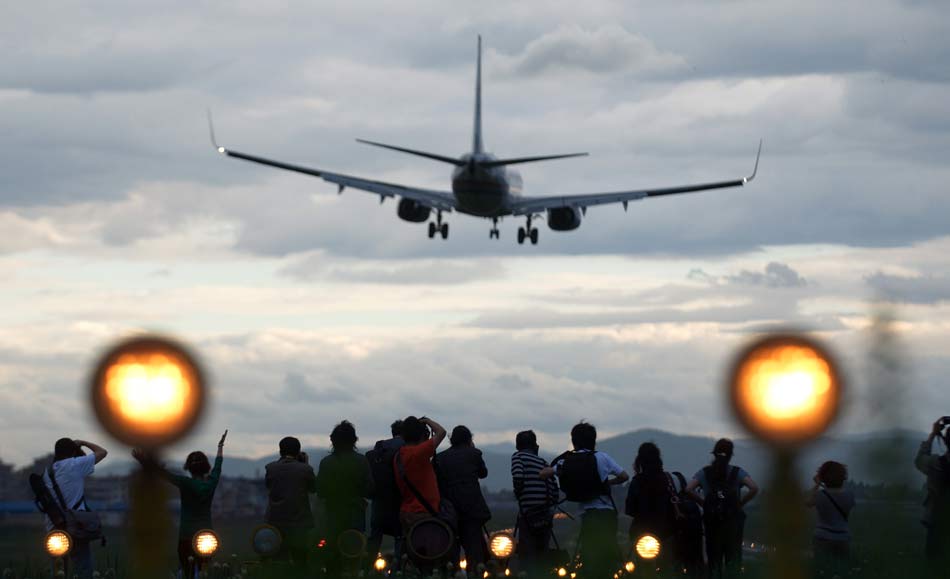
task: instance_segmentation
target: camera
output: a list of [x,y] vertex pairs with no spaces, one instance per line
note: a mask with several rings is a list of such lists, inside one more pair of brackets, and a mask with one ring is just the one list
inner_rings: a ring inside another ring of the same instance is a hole
[[940,422],[941,426],[946,426],[950,425],[950,416],[945,416],[940,419]]

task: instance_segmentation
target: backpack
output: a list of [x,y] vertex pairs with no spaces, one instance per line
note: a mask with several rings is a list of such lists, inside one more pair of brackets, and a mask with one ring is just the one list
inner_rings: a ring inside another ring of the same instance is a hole
[[380,522],[383,526],[387,534],[399,534],[398,513],[402,498],[396,480],[394,469],[394,461],[398,448],[393,445],[378,445],[365,454],[370,466],[370,472],[374,482],[375,490],[372,499],[374,503],[374,511],[382,514],[384,520]]
[[716,477],[712,467],[708,466],[703,469],[709,489],[705,489],[705,497],[703,505],[705,520],[714,523],[719,523],[734,519],[741,511],[741,506],[739,500],[739,484],[738,477],[740,468],[732,465],[725,480]]
[[568,452],[562,455],[555,462],[561,461],[557,471],[557,475],[560,488],[565,494],[568,501],[575,502],[585,502],[593,500],[609,492],[604,482],[600,477],[595,452],[590,451],[582,452]]
[[34,496],[34,502],[38,510],[46,515],[50,520],[54,528],[60,530],[65,529],[66,523],[64,514],[43,480],[42,475],[33,473],[29,475],[29,484]]

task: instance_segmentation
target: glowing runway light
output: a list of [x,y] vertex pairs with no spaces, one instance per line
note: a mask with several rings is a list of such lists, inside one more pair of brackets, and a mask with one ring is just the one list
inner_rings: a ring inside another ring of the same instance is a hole
[[557,572],[558,576],[563,578],[567,576],[567,572],[566,568],[562,567],[557,570]]
[[490,543],[490,549],[494,557],[498,559],[507,559],[513,554],[515,546],[515,542],[513,537],[510,533],[502,531],[504,532],[498,532],[492,535]]
[[207,558],[212,557],[217,551],[219,547],[219,540],[216,534],[211,530],[201,530],[196,533],[193,538],[192,543],[193,550],[196,555],[200,557]]
[[107,352],[101,359],[93,375],[92,386],[93,405],[98,418],[107,431],[119,440],[132,446],[156,448],[166,445],[182,437],[197,423],[204,406],[204,385],[201,371],[194,359],[182,346],[168,339],[151,336],[145,336],[124,341]]
[[65,557],[70,551],[72,546],[69,534],[63,531],[54,530],[47,535],[45,539],[45,549],[48,554],[55,558]]
[[741,422],[756,436],[778,445],[795,446],[812,439],[824,432],[836,416],[841,396],[841,379],[830,355],[815,342],[800,336],[782,335],[768,337],[755,343],[744,351],[734,366],[731,379],[733,405]]
[[641,536],[637,541],[635,545],[635,549],[638,556],[643,559],[648,560],[656,559],[660,555],[661,544],[659,540],[653,535],[646,534]]
[[625,572],[629,574],[634,572],[636,568],[635,564],[633,561],[629,561],[625,563],[624,568]]
[[388,565],[386,559],[380,555],[378,555],[374,563],[374,568],[376,571],[381,573],[385,571]]
[[467,560],[465,559],[461,559],[459,563],[459,569],[465,571],[467,568]]

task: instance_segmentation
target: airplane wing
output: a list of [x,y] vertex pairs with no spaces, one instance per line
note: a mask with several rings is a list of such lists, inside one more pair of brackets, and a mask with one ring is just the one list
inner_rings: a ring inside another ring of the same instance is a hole
[[410,187],[402,185],[366,179],[354,176],[324,171],[319,169],[292,164],[236,151],[219,146],[216,140],[209,114],[209,125],[212,143],[218,152],[227,156],[247,161],[322,178],[325,181],[336,184],[340,193],[348,187],[379,195],[382,203],[387,197],[397,197],[406,198],[436,210],[451,212],[456,208],[456,201],[454,195],[449,192]]
[[540,213],[550,209],[569,207],[584,210],[590,206],[618,203],[622,203],[625,209],[630,201],[640,200],[646,198],[724,188],[743,186],[755,178],[762,144],[760,141],[753,171],[750,176],[739,179],[673,187],[612,192],[527,198],[522,198],[514,201],[511,206],[512,214],[517,215],[523,215]]

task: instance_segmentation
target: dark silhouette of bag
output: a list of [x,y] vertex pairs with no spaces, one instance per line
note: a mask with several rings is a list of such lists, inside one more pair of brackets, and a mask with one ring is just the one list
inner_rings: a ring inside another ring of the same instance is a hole
[[568,501],[575,502],[587,502],[609,493],[607,488],[599,473],[595,452],[567,452],[554,461],[556,465],[560,459],[560,465],[557,470],[557,475],[560,488],[565,494]]
[[374,483],[375,489],[372,499],[374,503],[374,511],[378,511],[382,517],[379,523],[384,533],[395,536],[400,536],[399,510],[401,502],[401,497],[393,467],[395,456],[400,448],[393,445],[379,445],[366,453]]
[[43,479],[42,475],[32,473],[29,477],[29,484],[34,496],[34,502],[38,510],[46,515],[50,520],[54,528],[60,530],[64,530],[66,525],[65,516]]
[[64,530],[73,538],[78,541],[91,541],[103,538],[101,521],[98,514],[87,510],[80,511],[79,508],[85,504],[85,497],[83,496],[70,508],[67,504],[56,480],[52,465],[49,466],[48,473],[64,519]]
[[680,508],[680,498],[675,489],[672,477],[669,473],[663,472],[661,476],[651,480],[647,479],[645,475],[639,474],[631,481],[625,503],[625,513],[633,518],[630,530],[631,537],[642,532],[649,532],[661,538],[672,536],[676,529],[679,520],[683,518]]
[[681,490],[678,494],[679,500],[679,511],[682,516],[676,520],[675,533],[677,538],[686,541],[694,541],[701,540],[703,533],[703,514],[698,504],[689,498],[686,493],[687,482],[684,475],[680,472],[673,472],[672,475],[679,481]]
[[734,520],[741,513],[741,506],[739,500],[739,485],[742,484],[738,481],[739,467],[732,466],[724,480],[717,476],[712,466],[708,466],[703,469],[709,489],[705,489],[705,496],[703,506],[705,520],[714,523],[721,523],[725,521]]

